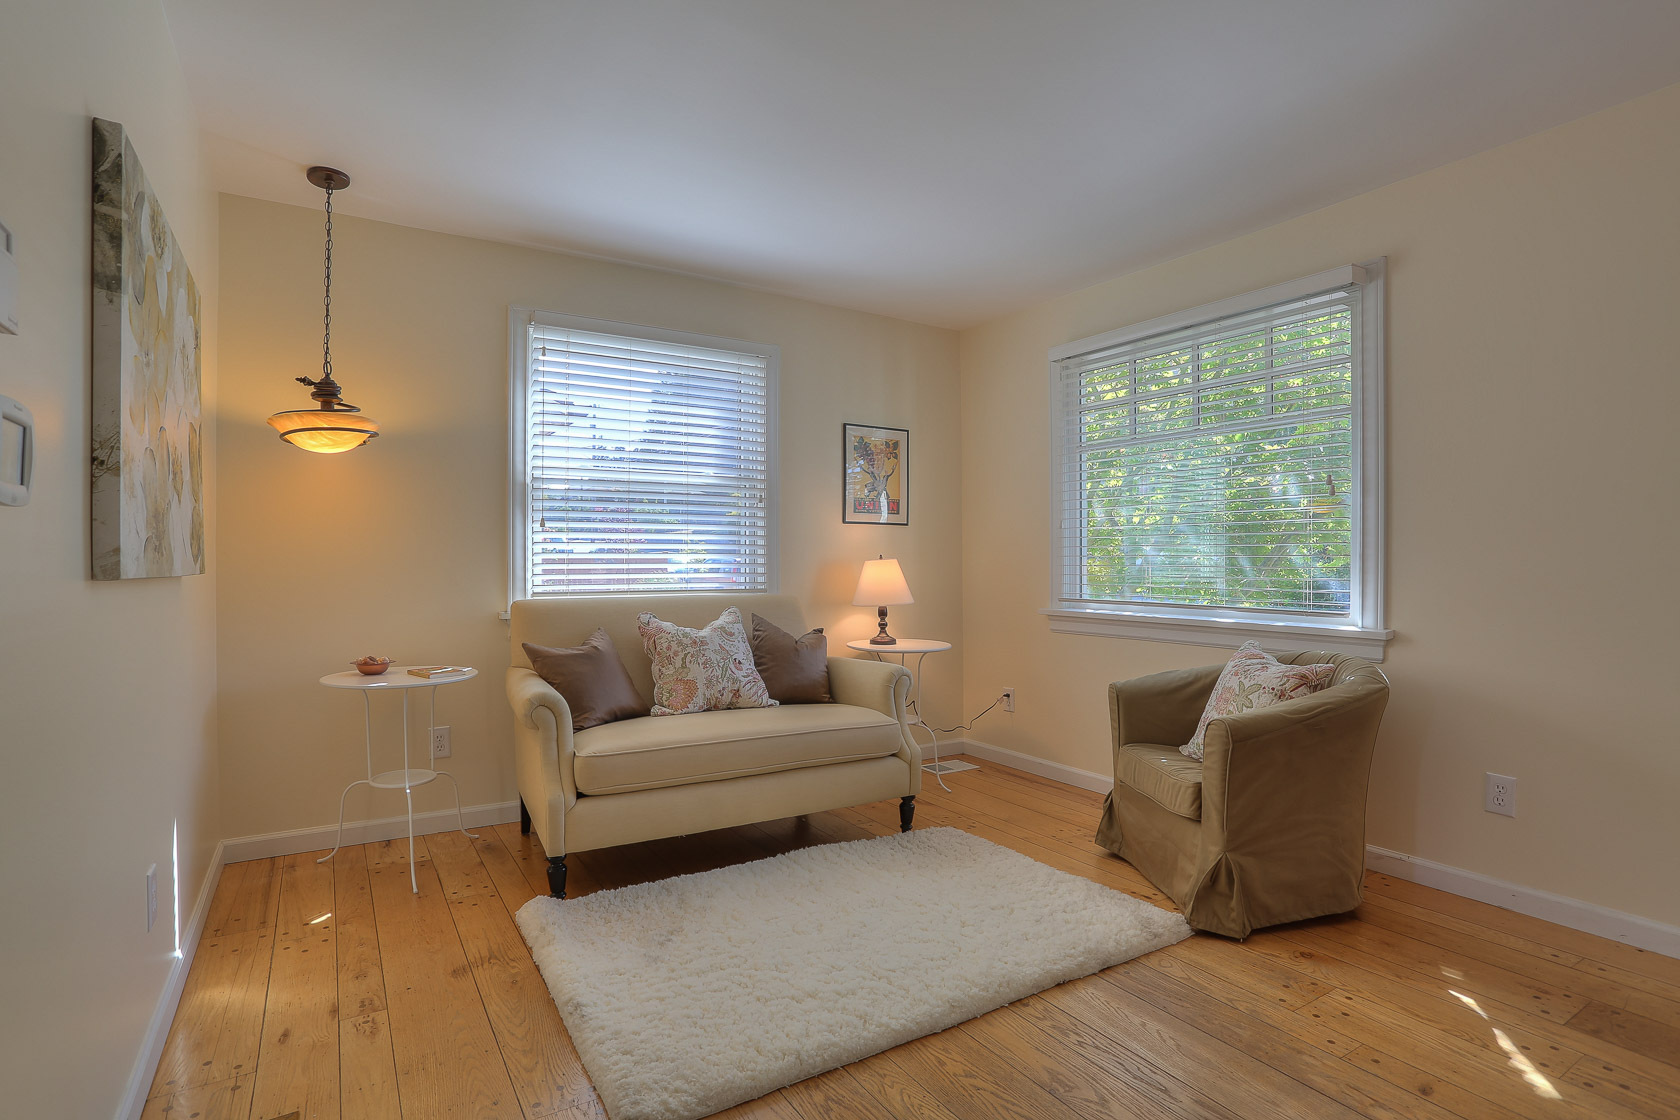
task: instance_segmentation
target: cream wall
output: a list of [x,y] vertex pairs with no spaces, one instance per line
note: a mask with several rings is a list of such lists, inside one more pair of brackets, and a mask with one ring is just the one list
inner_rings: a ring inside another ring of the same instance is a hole
[[[827,626],[832,646],[873,631],[871,613],[849,605],[861,561],[881,553],[899,556],[918,602],[892,611],[899,634],[961,637],[956,337],[954,333],[674,274],[353,219],[335,221],[334,369],[348,399],[380,421],[383,433],[365,448],[340,456],[312,456],[284,445],[262,421],[272,411],[308,404],[293,375],[319,373],[321,212],[224,195],[221,201],[223,344],[221,470],[229,502],[221,521],[219,619],[224,830],[231,838],[334,823],[341,787],[363,773],[361,707],[355,695],[320,688],[317,678],[370,651],[408,662],[467,661],[483,671],[475,681],[439,690],[440,719],[453,727],[455,773],[466,805],[508,802],[516,796],[505,691],[508,515],[508,309],[514,305],[776,344],[781,347],[781,589],[806,601],[810,624]],[[842,525],[839,520],[840,428],[845,419],[910,428],[911,525],[905,527]],[[928,661],[928,708],[955,723],[961,654]],[[354,821],[400,814],[402,797],[362,789],[351,794],[346,816]],[[387,760],[397,751],[396,701],[386,696],[380,728]],[[418,792],[417,811],[450,805],[444,782]]]
[[[125,123],[203,294],[205,417],[215,415],[216,203],[201,163],[196,120],[159,3],[61,1],[7,5],[0,46],[0,218],[16,235],[21,271],[20,334],[0,334],[0,391],[32,409],[38,439],[32,500],[26,507],[0,507],[0,738],[5,770],[0,786],[0,892],[7,906],[0,965],[0,1078],[8,1116],[102,1117],[116,1113],[154,1008],[176,962],[171,902],[171,834],[179,821],[183,909],[191,910],[220,832],[215,817],[215,443],[211,434],[204,450],[209,575],[100,583],[89,579],[90,191],[90,117],[97,115]],[[155,928],[146,932],[145,871],[159,867],[160,908]]]
[[[1015,685],[1018,711],[980,724],[977,739],[1090,771],[1111,772],[1105,687],[1110,680],[1221,660],[1217,649],[1052,633],[1041,614],[1049,595],[1047,351],[1052,346],[1332,267],[1388,256],[1388,584],[1392,696],[1371,779],[1369,839],[1373,844],[1670,923],[1680,922],[1680,833],[1672,800],[1680,782],[1680,740],[1671,708],[1680,665],[1675,577],[1680,370],[1671,335],[1680,312],[1680,87],[1673,88],[1233,241],[1056,299],[962,333],[965,690],[970,709]],[[1519,817],[1496,817],[1481,809],[1484,770],[1519,778]]]

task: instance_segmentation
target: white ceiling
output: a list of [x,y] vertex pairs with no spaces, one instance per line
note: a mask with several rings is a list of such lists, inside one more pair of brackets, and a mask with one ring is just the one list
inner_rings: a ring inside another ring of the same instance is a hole
[[327,162],[353,175],[339,210],[401,224],[651,264],[939,325],[959,326],[1239,234],[1680,81],[1680,2],[1646,0],[667,0],[164,0],[224,192],[319,206],[302,168]]

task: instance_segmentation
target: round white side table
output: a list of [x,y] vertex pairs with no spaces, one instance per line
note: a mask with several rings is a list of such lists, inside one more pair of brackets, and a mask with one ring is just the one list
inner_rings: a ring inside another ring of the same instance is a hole
[[[922,676],[922,663],[928,654],[948,651],[953,648],[951,643],[937,640],[908,638],[900,638],[894,645],[873,644],[866,639],[849,641],[846,648],[856,651],[877,655],[877,661],[884,655],[898,655],[900,664],[910,669],[912,680],[910,707],[915,717],[907,723],[912,728],[919,727],[930,734],[934,765],[938,767],[940,761],[937,734],[926,722],[919,710]],[[907,665],[906,659],[910,654],[918,657],[913,669]],[[937,769],[933,773],[941,787],[949,791]]]
[[[409,689],[428,688],[428,761],[430,756],[431,728],[435,726],[435,699],[437,687],[469,680],[478,675],[476,668],[466,668],[458,673],[427,678],[410,675],[407,670],[416,666],[391,665],[383,675],[368,676],[356,671],[333,673],[320,678],[320,683],[330,688],[355,690],[363,695],[367,777],[350,783],[341,794],[337,833],[334,849],[316,862],[327,862],[341,848],[344,805],[349,791],[360,784],[379,789],[403,789],[407,800],[411,888],[418,895],[417,877],[414,866],[413,788],[426,784],[440,777],[449,779],[454,790],[459,831],[470,838],[477,839],[477,835],[466,831],[460,805],[458,785],[450,773],[428,768],[412,768],[409,764]],[[403,769],[374,773],[372,759],[371,694],[395,690],[401,693],[403,704]]]

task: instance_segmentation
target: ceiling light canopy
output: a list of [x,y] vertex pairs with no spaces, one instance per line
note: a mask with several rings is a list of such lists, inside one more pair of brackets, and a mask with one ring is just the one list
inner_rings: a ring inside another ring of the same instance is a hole
[[341,387],[333,378],[330,350],[332,265],[332,194],[350,185],[348,174],[333,168],[315,165],[306,172],[309,182],[325,191],[325,285],[323,325],[323,375],[318,379],[299,376],[295,380],[312,388],[311,398],[317,402],[316,408],[282,411],[270,416],[267,422],[287,442],[306,451],[325,454],[334,454],[352,450],[378,435],[379,425],[371,418],[361,415],[360,409],[341,400]]

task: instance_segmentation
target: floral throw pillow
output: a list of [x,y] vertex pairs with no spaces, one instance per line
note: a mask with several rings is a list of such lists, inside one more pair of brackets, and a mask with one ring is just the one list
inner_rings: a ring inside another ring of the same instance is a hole
[[649,714],[658,716],[728,709],[776,706],[755,666],[752,650],[738,609],[730,606],[712,624],[697,630],[667,622],[646,611],[638,616],[638,628],[652,665],[654,705]]
[[1335,666],[1330,664],[1296,665],[1281,663],[1250,640],[1238,649],[1219,676],[1192,739],[1179,749],[1182,754],[1199,761],[1203,759],[1203,738],[1210,720],[1268,707],[1317,692],[1328,686],[1334,676]]

